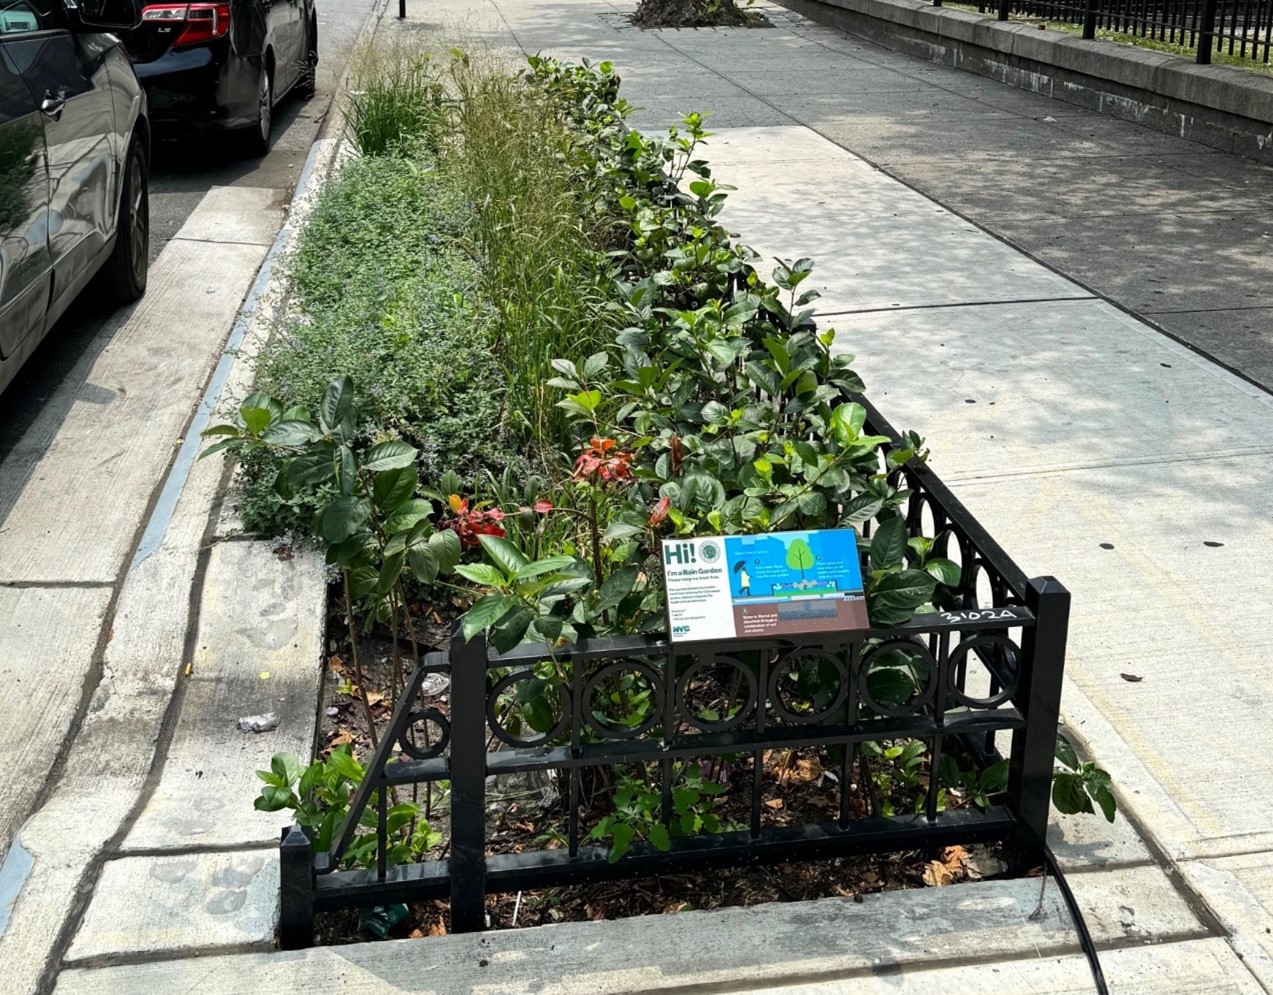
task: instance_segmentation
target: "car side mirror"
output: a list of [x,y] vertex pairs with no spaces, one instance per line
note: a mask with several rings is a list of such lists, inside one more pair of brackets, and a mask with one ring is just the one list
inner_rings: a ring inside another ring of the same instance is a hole
[[63,0],[73,31],[80,33],[127,32],[136,29],[141,23],[141,0]]

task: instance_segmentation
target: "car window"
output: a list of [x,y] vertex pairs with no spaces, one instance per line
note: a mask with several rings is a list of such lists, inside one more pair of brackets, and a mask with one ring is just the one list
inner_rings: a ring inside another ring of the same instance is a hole
[[52,0],[0,0],[0,38],[59,27],[52,5]]

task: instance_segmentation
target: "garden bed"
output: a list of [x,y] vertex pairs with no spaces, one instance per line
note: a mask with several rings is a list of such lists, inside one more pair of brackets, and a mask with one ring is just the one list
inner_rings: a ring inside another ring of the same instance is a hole
[[[322,753],[313,764],[276,756],[256,807],[294,812],[298,828],[283,842],[283,944],[309,943],[314,911],[411,901],[422,932],[447,896],[454,930],[513,920],[507,896],[533,895],[527,917],[595,918],[601,907],[664,912],[672,881],[697,889],[710,904],[953,879],[974,844],[1006,845],[1018,871],[1039,857],[1052,778],[1068,595],[1051,579],[1028,581],[932,474],[919,436],[895,431],[869,407],[849,358],[812,319],[811,260],[781,261],[769,278],[716,221],[727,194],[700,153],[709,136],[698,113],[661,139],[629,131],[614,69],[533,59],[523,75],[458,52],[445,65],[410,51],[371,66],[348,115],[360,155],[326,192],[299,250],[293,314],[263,358],[259,392],[244,400],[238,422],[207,433],[243,456],[251,528],[303,527],[324,546],[333,574],[335,628],[373,634],[331,648]],[[659,547],[663,538],[856,528],[871,630],[802,639],[668,647]],[[1107,777],[1062,748],[1058,799],[1067,810],[1113,809]],[[534,813],[500,795],[500,777],[541,784]],[[614,877],[654,879],[616,904]],[[860,858],[883,849],[912,857]]]

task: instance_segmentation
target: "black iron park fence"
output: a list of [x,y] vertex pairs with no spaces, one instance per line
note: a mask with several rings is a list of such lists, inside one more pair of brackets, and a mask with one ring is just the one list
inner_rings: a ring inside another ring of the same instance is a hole
[[[1198,64],[1211,64],[1213,54],[1223,54],[1268,65],[1273,47],[1273,0],[1067,0],[978,0],[978,10],[983,13],[997,13],[998,20],[1007,20],[1014,15],[1082,25],[1082,38],[1094,39],[1098,30],[1106,30],[1194,50]],[[942,6],[944,0],[933,0],[933,6]]]
[[[589,641],[559,648],[525,645],[497,656],[480,637],[422,657],[328,853],[316,854],[301,828],[286,830],[281,847],[280,943],[288,949],[312,944],[315,912],[432,899],[449,899],[453,932],[484,929],[486,895],[602,880],[993,841],[1005,843],[1019,869],[1040,863],[1047,825],[1070,602],[1069,593],[1052,577],[1028,579],[929,468],[919,465],[893,471],[912,489],[905,512],[911,529],[936,538],[936,552],[960,563],[962,579],[936,611],[893,628],[793,638],[670,644],[661,638],[629,637]],[[731,789],[747,793],[747,824],[721,832],[674,837],[665,851],[640,843],[612,862],[607,847],[590,843],[581,797],[603,771],[612,782],[617,765],[640,765],[659,787],[663,821],[674,819],[677,764],[751,757],[750,782]],[[555,813],[562,828],[556,846],[536,845],[517,853],[491,853],[487,778],[550,771],[565,798]],[[830,758],[839,801],[816,823],[775,826],[762,802],[765,753],[812,749]],[[387,810],[394,789],[449,780],[449,847],[445,859],[393,866],[387,858]],[[890,815],[862,785],[871,783],[865,746],[919,740],[926,748],[928,776],[913,812]],[[982,807],[943,808],[937,773],[946,754],[980,769],[1005,758],[1009,763],[1008,784]],[[544,734],[514,727],[504,707],[520,682],[547,679],[556,685],[555,721]],[[622,674],[644,690],[652,707],[638,725],[611,722],[600,690]],[[881,700],[872,675],[901,656],[916,679],[908,700]],[[340,867],[361,823],[378,827],[375,867],[351,870]],[[423,704],[418,692],[431,673],[450,676],[449,714]],[[811,666],[818,669],[824,693],[815,703],[803,695],[797,677]],[[869,406],[872,433],[898,436]]]

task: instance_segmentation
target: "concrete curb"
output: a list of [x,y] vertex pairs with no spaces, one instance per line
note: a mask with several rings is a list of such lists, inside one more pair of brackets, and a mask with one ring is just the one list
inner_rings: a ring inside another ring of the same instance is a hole
[[779,0],[783,5],[806,16],[897,51],[976,74],[1236,154],[1273,163],[1273,78],[1221,65],[1201,66],[1179,56],[1052,32],[1040,32],[1032,25],[999,21],[994,17],[931,5],[921,0]]

